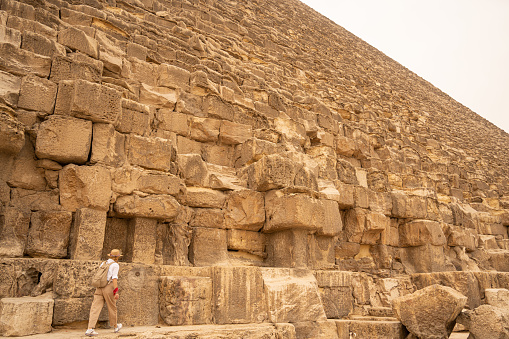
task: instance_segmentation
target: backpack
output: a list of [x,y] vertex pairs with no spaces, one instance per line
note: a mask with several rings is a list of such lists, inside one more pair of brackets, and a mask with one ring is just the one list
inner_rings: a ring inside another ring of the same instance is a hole
[[110,265],[114,263],[104,264],[107,262],[103,262],[102,266],[99,267],[92,278],[91,283],[92,286],[97,288],[101,288],[105,287],[108,284],[107,277],[108,272]]

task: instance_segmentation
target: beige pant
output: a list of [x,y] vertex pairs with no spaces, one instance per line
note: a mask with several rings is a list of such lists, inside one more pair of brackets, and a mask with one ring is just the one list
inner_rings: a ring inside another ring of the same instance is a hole
[[88,328],[95,328],[97,322],[101,311],[103,307],[105,301],[107,306],[109,315],[109,322],[110,326],[117,327],[117,311],[116,300],[114,299],[113,290],[114,290],[113,283],[109,283],[108,285],[103,288],[97,288],[94,294],[94,297],[90,311]]

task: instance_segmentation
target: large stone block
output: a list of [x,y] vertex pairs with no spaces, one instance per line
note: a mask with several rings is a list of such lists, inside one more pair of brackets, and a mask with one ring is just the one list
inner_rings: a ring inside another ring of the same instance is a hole
[[485,300],[486,304],[492,305],[492,306],[500,308],[504,308],[509,310],[509,289],[500,288],[498,289],[485,289],[484,294],[485,292]]
[[403,248],[401,250],[401,260],[408,272],[416,273],[435,272],[440,272],[445,270],[444,246],[436,246],[429,244],[420,246]]
[[465,324],[469,330],[469,337],[476,339],[487,338],[501,339],[509,337],[509,310],[506,308],[500,308],[489,305],[482,305],[473,310],[465,310],[457,320]]
[[125,135],[117,132],[111,124],[98,123],[94,123],[93,126],[92,148],[91,153],[90,162],[95,163],[104,163],[102,164],[118,167],[122,166],[126,162],[125,145]]
[[59,176],[60,200],[61,205],[68,211],[74,211],[78,208],[84,207],[102,210],[108,210],[109,208],[112,191],[111,190],[111,180],[110,173],[108,169],[99,165],[89,166],[78,166],[73,164],[69,164],[62,169]]
[[399,218],[421,219],[425,219],[427,211],[427,202],[426,198],[420,196],[408,195],[401,192],[392,192],[392,216]]
[[91,82],[99,82],[101,79],[103,68],[103,63],[79,53],[70,55],[72,57],[62,56],[55,56],[52,62],[50,78],[54,83],[58,83],[63,80],[79,80],[79,79]]
[[133,165],[138,165],[145,168],[150,169],[166,171],[169,171],[171,167],[172,161],[175,161],[176,154],[172,143],[170,140],[157,137],[143,137],[132,134],[127,137],[126,146],[127,155],[129,162]]
[[139,103],[150,106],[154,106],[158,108],[167,108],[171,110],[175,107],[177,100],[177,92],[175,89],[171,89],[164,87],[158,87],[152,86],[142,83],[140,88],[140,92]]
[[[350,337],[359,338],[395,339],[405,339],[409,334],[405,327],[398,321],[390,320],[365,320],[361,318],[360,319],[350,320],[335,320],[337,326],[339,337],[341,339],[349,339]],[[368,319],[374,319],[372,318],[365,318]]]
[[[72,298],[54,299],[53,320],[52,326],[60,326],[82,321],[88,321],[89,317],[89,314],[93,299],[91,294],[90,297],[80,298]],[[107,308],[104,306],[99,316],[99,321],[108,321],[108,315]]]
[[66,257],[68,252],[69,236],[72,220],[72,213],[63,211],[38,211],[32,213],[31,220],[31,226],[29,230],[26,252],[29,256],[36,257],[62,258]]
[[186,188],[184,182],[178,177],[169,173],[165,173],[158,171],[141,171],[140,175],[136,181],[136,189],[142,192],[153,194],[167,194],[175,196],[183,192],[185,192]]
[[353,311],[354,305],[353,289],[352,287],[353,283],[352,278],[354,274],[350,272],[330,271],[316,271],[315,274],[320,293],[321,298],[326,315],[328,319],[339,319],[347,316]]
[[335,245],[337,238],[330,236],[324,236],[316,234],[308,236],[308,267],[314,269],[330,269],[334,267],[335,261]]
[[21,78],[12,74],[5,72],[0,70],[0,98],[10,106],[15,106],[19,99],[19,94],[21,86]]
[[283,231],[271,233],[266,235],[267,262],[269,266],[277,267],[306,268],[308,264],[309,253],[308,242],[308,230],[296,229],[288,229]]
[[260,269],[256,267],[213,267],[213,309],[214,319],[217,324],[222,324],[259,323],[268,320],[266,298],[263,290],[264,286]]
[[45,78],[49,76],[51,65],[51,58],[34,53],[17,47],[9,43],[0,42],[0,55],[4,56],[8,55],[8,58],[0,58],[0,70],[23,76],[32,73],[40,77]]
[[11,115],[1,109],[0,114],[0,152],[14,155],[18,153],[21,149],[25,143],[25,126]]
[[320,297],[316,280],[311,271],[305,270],[291,269],[261,268],[265,294],[268,305],[269,321],[274,323],[283,322],[288,322],[293,323],[307,321],[325,321],[326,317]]
[[4,336],[23,336],[46,333],[50,332],[52,323],[54,302],[52,298],[47,296],[41,297],[4,298],[0,300],[0,334]]
[[456,322],[456,318],[467,303],[467,297],[452,288],[439,285],[432,285],[405,296],[393,300],[393,309],[397,317],[408,330],[418,338],[449,338]]
[[226,201],[225,222],[228,229],[238,229],[254,231],[259,231],[265,222],[265,203],[263,194],[259,192],[248,190],[234,191],[229,195]]
[[296,333],[296,338],[299,339],[315,338],[318,339],[343,339],[338,337],[338,332],[336,324],[333,320],[328,320],[324,321],[316,321],[298,322],[294,324]]
[[254,162],[259,160],[265,155],[269,155],[277,153],[279,149],[277,144],[273,142],[268,141],[255,138],[251,138],[246,141],[241,145],[237,146],[237,159],[235,163],[235,167],[242,167],[245,165],[249,165]]
[[131,100],[126,99],[122,99],[122,109],[120,114],[116,125],[116,129],[120,132],[125,133],[133,133],[144,136],[150,131],[150,126],[151,118],[149,106],[141,104]]
[[176,199],[169,195],[151,195],[144,197],[136,195],[129,195],[127,196],[122,196],[117,199],[114,205],[114,209],[117,214],[122,217],[139,217],[172,220],[177,216],[180,210],[180,206]]
[[190,72],[182,68],[173,65],[165,64],[161,64],[158,69],[158,74],[159,76],[157,82],[158,86],[173,88],[179,88],[185,91],[189,91],[190,79]]
[[278,189],[286,187],[293,186],[296,171],[295,164],[289,159],[276,154],[264,156],[261,159],[250,165],[242,173],[247,177],[248,187],[254,190],[261,191],[266,191],[274,189]]
[[58,43],[68,47],[73,50],[77,50],[82,52],[88,55],[93,58],[98,59],[99,43],[94,39],[85,34],[85,32],[77,28],[69,26],[64,29],[59,31],[58,36]]
[[77,209],[71,233],[69,250],[70,258],[76,260],[100,260],[102,252],[107,218],[106,211],[96,210],[85,208]]
[[45,178],[45,170],[38,167],[35,155],[34,148],[30,139],[26,137],[24,146],[21,150],[13,159],[11,175],[7,182],[12,187],[18,187],[31,190],[37,190],[42,191],[46,189],[47,181]]
[[243,143],[247,140],[251,138],[253,134],[251,126],[232,122],[225,120],[221,121],[219,133],[219,139],[221,143],[234,145]]
[[35,151],[38,158],[55,160],[62,163],[71,163],[82,164],[86,162],[90,151],[92,135],[92,122],[70,117],[58,116],[52,116],[40,124],[37,136]]
[[222,208],[225,203],[227,195],[220,191],[206,188],[192,187],[187,187],[185,194],[181,198],[181,203],[182,203],[190,207],[209,208]]
[[26,246],[30,220],[30,213],[13,207],[5,207],[1,216],[0,217],[0,257],[22,257]]
[[40,34],[27,30],[23,31],[22,42],[21,47],[26,50],[33,52],[37,54],[42,55],[49,57],[60,56],[65,56],[66,52],[65,47],[59,44],[54,40],[48,38],[41,34]]
[[428,244],[439,246],[445,245],[447,241],[439,222],[424,220],[414,220],[404,224],[399,227],[400,245],[402,247],[420,246]]
[[265,252],[265,237],[264,233],[241,230],[232,229],[227,231],[227,242],[229,250],[240,251],[263,257]]
[[318,232],[325,235],[337,235],[342,229],[342,222],[336,202],[328,200],[321,200],[299,193],[290,193],[288,194],[283,191],[278,191],[274,190],[266,194],[265,198],[266,222],[262,231],[269,233],[289,229],[305,229]]
[[208,277],[164,276],[160,278],[159,287],[159,300],[160,316],[166,324],[172,326],[210,324],[212,321],[212,279]]
[[133,262],[147,264],[153,264],[155,260],[156,240],[157,234],[156,230],[157,226],[157,219],[139,218],[134,218],[129,221],[126,238],[125,260],[129,262]]
[[380,234],[386,230],[389,224],[389,219],[380,213],[374,213],[364,209],[358,208],[348,210],[345,214],[345,219],[344,228],[348,241],[353,242],[367,244],[377,244],[380,240]]
[[177,157],[178,167],[184,178],[185,182],[187,186],[206,186],[208,182],[208,178],[209,174],[207,166],[200,154],[179,154]]
[[227,243],[226,230],[214,228],[192,227],[193,233],[189,249],[189,261],[195,266],[208,266],[220,264],[226,262],[228,258],[227,249]]

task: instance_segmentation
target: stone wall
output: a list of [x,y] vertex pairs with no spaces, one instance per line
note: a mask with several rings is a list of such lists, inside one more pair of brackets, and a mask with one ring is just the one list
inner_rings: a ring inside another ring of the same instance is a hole
[[[131,305],[118,305],[130,324],[154,324],[161,320],[169,324],[284,322],[301,323],[298,333],[312,333],[306,321],[338,318],[354,313],[367,314],[369,307],[389,307],[393,295],[410,291],[425,281],[408,277],[415,273],[508,271],[509,239],[508,135],[422,79],[298,1],[75,0],[0,0],[0,256],[5,258],[2,268],[22,275],[2,280],[2,298],[42,294],[47,289],[55,291],[53,326],[84,320],[92,291],[83,279],[83,289],[70,291],[74,285],[41,273],[57,270],[64,277],[90,269],[113,248],[120,248],[125,255],[121,275],[131,277],[122,284],[142,284],[135,280],[148,279],[151,292]],[[309,296],[295,311],[280,311],[300,294]],[[271,295],[280,282],[296,296]],[[139,318],[137,310],[150,302],[152,311]],[[179,285],[189,298],[166,293]],[[232,287],[224,281],[246,279],[244,284]],[[227,304],[238,297],[244,308]],[[507,280],[496,280],[495,287],[507,286]],[[243,291],[243,285],[264,287]],[[365,292],[354,291],[354,280]]]

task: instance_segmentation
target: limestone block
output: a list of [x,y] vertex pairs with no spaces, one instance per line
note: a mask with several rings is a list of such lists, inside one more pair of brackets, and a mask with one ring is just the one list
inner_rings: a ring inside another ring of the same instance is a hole
[[425,198],[419,196],[407,195],[401,192],[391,192],[393,204],[392,211],[392,216],[399,218],[423,219],[426,217],[427,209],[427,202]]
[[190,120],[190,137],[194,140],[202,142],[214,142],[218,140],[219,132],[221,121],[216,119],[193,117]]
[[175,196],[183,192],[185,192],[186,188],[184,182],[178,177],[169,173],[165,173],[157,171],[142,171],[136,181],[136,189],[142,192],[153,194],[167,194]]
[[289,229],[278,232],[266,234],[267,263],[271,266],[276,267],[294,267],[303,268],[307,267],[309,255],[308,254],[308,230],[294,229]]
[[218,94],[217,87],[215,83],[208,79],[207,73],[203,71],[199,70],[194,72],[190,74],[190,83],[191,93],[195,95],[204,96],[211,94]]
[[106,260],[109,258],[108,255],[112,249],[120,249],[122,253],[126,253],[126,247],[127,233],[129,226],[130,219],[125,218],[125,219],[116,218],[112,217],[108,217],[106,220],[105,232],[102,250],[101,256],[101,260]]
[[72,57],[62,56],[55,56],[52,61],[50,79],[53,83],[58,83],[63,80],[79,80],[79,79],[91,82],[99,82],[101,79],[103,68],[102,62],[87,57],[81,54],[72,54]]
[[210,208],[194,208],[193,211],[193,216],[189,223],[190,226],[195,227],[224,228],[224,213],[222,209]]
[[499,247],[496,241],[496,237],[492,235],[478,235],[479,247],[487,250],[494,249],[499,249]]
[[53,112],[57,90],[57,85],[49,80],[43,79],[31,74],[22,79],[21,86],[20,95],[17,107],[29,110],[34,110],[49,114]]
[[129,262],[141,263],[151,265],[149,264],[154,264],[155,257],[156,241],[157,234],[156,230],[157,224],[157,220],[155,219],[141,218],[137,217],[130,220],[128,226],[126,240],[125,260]]
[[72,220],[72,213],[63,211],[38,211],[32,213],[31,220],[31,226],[29,230],[26,253],[32,257],[63,258],[67,256],[69,240],[69,236]]
[[320,297],[316,280],[311,271],[305,270],[289,269],[267,268],[260,268],[263,277],[264,291],[268,305],[269,321],[275,323],[282,322],[325,321],[326,317]]
[[405,296],[393,300],[393,309],[397,317],[410,332],[418,337],[449,338],[455,324],[455,320],[467,302],[467,298],[459,292],[449,287],[438,285],[432,285]]
[[19,98],[19,94],[21,86],[21,78],[17,76],[11,74],[0,70],[0,98],[8,104],[14,107],[17,103]]
[[420,246],[403,248],[401,250],[401,260],[403,264],[407,269],[408,272],[422,273],[429,272],[439,272],[444,271],[445,267],[444,254],[444,250],[443,246],[436,246],[429,244]]
[[241,145],[237,146],[237,158],[235,163],[235,167],[239,168],[245,165],[250,165],[250,164],[259,160],[265,155],[270,155],[278,152],[278,148],[277,144],[272,142],[255,138],[250,138]]
[[49,76],[51,65],[51,58],[18,48],[12,44],[0,42],[0,55],[8,55],[10,58],[0,58],[0,70],[8,72],[17,75],[25,76],[26,75],[32,73],[42,78],[46,78]]
[[126,99],[122,99],[121,103],[122,107],[121,115],[120,113],[116,126],[116,128],[119,132],[126,133],[133,133],[144,136],[149,132],[150,128],[150,108],[146,105],[140,104],[134,101]]
[[390,216],[392,211],[392,199],[390,193],[381,192],[377,192],[370,190],[368,192],[369,198],[368,196],[369,202],[369,209],[375,212],[381,213],[387,216]]
[[118,167],[122,166],[126,162],[125,145],[125,135],[117,132],[112,124],[98,123],[93,123],[92,142],[92,147],[90,161],[92,163],[101,163],[107,165]]
[[176,222],[168,225],[168,227],[164,228],[164,232],[166,241],[163,244],[163,264],[168,265],[189,266],[189,247],[192,237],[192,229],[181,220],[177,220]]
[[167,131],[173,132],[180,135],[185,136],[189,136],[189,115],[176,112],[164,108],[160,108],[156,113],[156,117],[157,127]]
[[60,202],[64,209],[70,211],[74,211],[78,208],[83,207],[91,208],[101,210],[108,210],[112,193],[111,188],[111,179],[109,170],[99,165],[89,166],[78,166],[73,164],[69,164],[63,168],[59,176]]
[[463,228],[450,225],[446,236],[447,238],[447,246],[460,246],[465,247],[469,251],[474,251],[477,247],[478,243],[477,239],[477,235],[475,231],[468,229],[463,229]]
[[348,242],[341,242],[336,245],[335,250],[335,258],[338,259],[343,259],[352,258],[356,256],[359,253],[360,249],[360,244],[356,243]]
[[228,258],[227,253],[227,245],[226,230],[222,229],[210,228],[194,227],[191,243],[189,249],[189,261],[195,266],[209,266],[221,264],[226,262]]
[[208,183],[208,187],[218,190],[230,191],[234,191],[245,190],[247,185],[245,181],[238,177],[235,169],[231,167],[207,163],[207,167],[209,171]]
[[175,107],[177,100],[177,91],[166,87],[156,87],[152,86],[142,83],[140,87],[140,97],[139,102],[146,105],[150,106],[154,106],[158,108],[167,108],[171,110]]
[[106,226],[106,222],[107,218],[106,211],[96,210],[85,208],[79,208],[76,212],[71,233],[69,252],[70,258],[76,260],[100,260],[103,248],[103,244]]
[[[489,305],[482,305],[473,310],[469,310],[462,313],[461,317],[467,319],[466,323],[470,333],[470,337],[475,339],[479,338],[495,338],[500,339],[509,337],[509,312],[507,309],[499,308]],[[461,319],[462,323],[466,321]]]
[[188,187],[185,193],[181,198],[181,203],[190,207],[213,208],[221,208],[224,206],[226,199],[226,194],[220,191],[205,188],[193,187]]
[[311,338],[332,339],[339,339],[336,324],[333,320],[327,320],[323,321],[318,321],[298,322],[294,324],[296,333],[296,338],[301,339]]
[[[408,332],[404,326],[399,321],[385,320],[365,320],[361,318],[357,320],[335,320],[337,326],[340,339],[343,338],[347,339],[351,336],[358,338],[368,338],[391,339],[395,338],[400,339],[407,338]],[[371,317],[366,319],[372,319]]]
[[219,134],[219,141],[224,144],[228,144],[232,145],[241,144],[253,137],[252,127],[249,125],[242,124],[231,122],[226,120],[222,120],[220,125]]
[[204,160],[211,164],[226,167],[232,167],[233,162],[234,150],[233,146],[229,145],[203,144],[203,154]]
[[496,250],[492,250],[488,251],[488,255],[490,256],[490,263],[493,268],[498,271],[503,272],[509,272],[509,251],[502,249],[499,250],[495,249]]
[[17,207],[21,209],[40,210],[59,210],[63,207],[59,203],[59,190],[44,191],[40,191],[28,190],[20,188],[12,188],[10,191],[11,194],[10,205]]
[[58,32],[58,43],[68,47],[73,50],[77,50],[82,52],[88,55],[93,58],[97,59],[98,57],[99,43],[94,39],[85,34],[85,32],[77,28],[70,26]]
[[51,297],[43,296],[45,297],[33,297],[11,298],[6,298],[0,299],[0,334],[4,336],[23,336],[46,333],[52,330],[51,326],[52,322],[54,301]]
[[6,27],[4,22],[0,26],[0,43],[8,43],[14,45],[14,46],[19,48],[21,46],[22,36],[21,32],[20,31],[13,28],[7,27]]
[[[80,321],[88,321],[90,309],[93,300],[93,296],[82,298],[76,298],[54,299],[53,320],[52,324],[58,326],[65,325]],[[99,321],[108,321],[108,316],[107,309],[108,308],[104,307],[101,312],[99,316]]]
[[114,210],[119,216],[126,217],[139,217],[159,219],[165,219],[172,220],[177,216],[180,210],[180,206],[176,199],[169,195],[150,195],[146,197],[143,197],[135,195],[129,195],[125,196],[122,196],[118,198],[114,205]]
[[149,169],[169,171],[171,167],[171,163],[175,160],[175,151],[172,143],[170,140],[157,137],[143,137],[132,134],[127,137],[126,144],[127,155],[129,162],[133,165],[137,165]]
[[105,70],[110,72],[114,74],[120,74],[122,70],[123,62],[123,58],[126,53],[125,48],[125,44],[113,37],[105,33],[100,30],[96,30],[96,34],[95,37],[99,43],[99,59],[103,62]]
[[370,212],[366,210],[358,208],[347,210],[345,217],[345,222],[344,227],[348,241],[366,244],[375,244],[379,242],[381,233],[387,229],[389,222],[389,218],[380,213]]
[[51,116],[41,124],[37,133],[36,147],[35,151],[38,158],[44,158],[63,163],[71,163],[82,164],[86,162],[90,151],[92,135],[92,123],[85,120],[62,116]]
[[164,276],[160,278],[159,287],[159,301],[160,315],[166,324],[172,326],[210,324],[212,321],[212,279],[208,277]]
[[21,210],[17,208],[8,206],[3,209],[3,214],[0,218],[0,257],[22,257],[26,246],[30,220],[30,212]]
[[141,168],[128,166],[124,166],[115,169],[111,172],[112,184],[112,191],[119,194],[123,195],[127,195],[131,194],[138,188],[137,184],[142,172]]
[[335,261],[335,246],[336,238],[331,236],[323,236],[316,234],[308,236],[308,267],[314,269],[322,269],[333,268]]
[[338,180],[337,179],[334,183],[334,184],[337,189],[339,193],[339,196],[337,201],[340,209],[349,209],[354,207],[355,205],[354,194],[354,187],[353,185],[345,184]]
[[352,278],[355,273],[347,272],[323,270],[324,271],[316,271],[315,274],[320,292],[321,299],[328,319],[338,319],[348,316],[353,310],[354,300],[352,286]]
[[268,320],[267,310],[266,295],[264,292],[264,283],[262,279],[262,275],[258,267],[214,267],[212,276],[213,278],[213,300],[212,300],[214,319],[217,324],[228,324],[259,323]]
[[165,64],[161,64],[158,69],[158,76],[157,85],[159,86],[173,88],[179,88],[185,91],[189,91],[190,79],[190,72],[182,68],[173,65]]
[[359,183],[358,180],[355,167],[349,162],[345,160],[341,159],[338,159],[337,162],[336,167],[337,175],[337,179],[346,184],[351,184],[356,185]]
[[354,207],[365,208],[365,209],[369,208],[369,194],[370,190],[362,186],[354,186]]
[[286,194],[282,191],[274,190],[267,193],[265,197],[266,221],[263,230],[266,234],[287,229],[306,229],[312,231],[316,231],[335,230],[337,234],[341,229],[341,224],[339,216],[339,210],[336,211],[336,222],[334,225],[334,220],[330,220],[330,216],[325,217],[325,208],[323,203],[319,200],[308,196],[304,194],[294,193]]
[[55,41],[48,38],[43,35],[27,30],[23,31],[23,35],[21,47],[26,50],[33,52],[37,54],[42,55],[49,57],[61,56],[65,56],[66,52],[65,47],[59,44]]
[[12,187],[18,187],[31,190],[38,190],[43,191],[46,187],[46,182],[43,169],[37,167],[34,148],[29,138],[26,138],[24,147],[21,150],[14,158],[12,165],[12,171],[10,177],[6,182]]
[[404,224],[399,227],[400,242],[400,246],[404,247],[419,246],[430,244],[436,246],[446,245],[446,239],[441,226],[438,222],[426,220],[414,220]]
[[509,310],[509,290],[507,289],[502,288],[498,289],[485,289],[484,294],[485,292],[485,300],[486,304],[496,307],[500,308],[507,309]]
[[243,251],[249,253],[260,256],[263,256],[265,251],[265,235],[259,232],[255,232],[243,230],[237,230],[233,229],[227,231],[227,245],[229,250]]
[[15,155],[21,150],[25,143],[25,128],[23,124],[6,112],[2,111],[0,114],[0,152]]
[[177,159],[179,171],[183,175],[185,182],[187,186],[206,186],[209,173],[206,165],[202,158],[199,154],[178,154]]
[[249,190],[233,191],[228,197],[226,203],[225,219],[226,227],[230,229],[239,229],[253,231],[259,231],[265,222],[265,202],[263,194],[259,192]]

